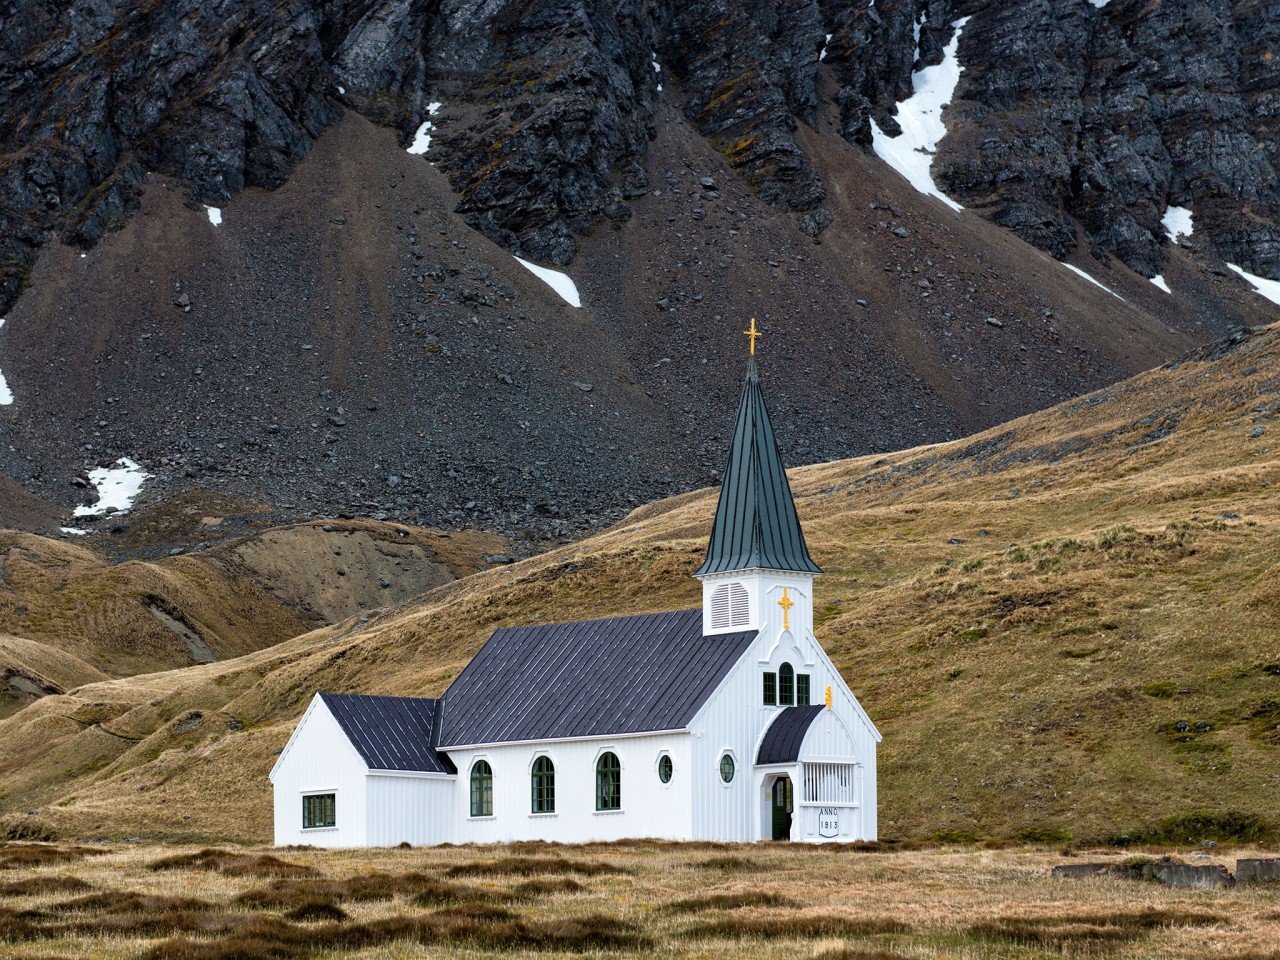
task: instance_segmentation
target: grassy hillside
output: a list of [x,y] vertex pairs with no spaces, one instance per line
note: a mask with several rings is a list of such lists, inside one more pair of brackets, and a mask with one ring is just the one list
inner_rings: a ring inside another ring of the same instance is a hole
[[[1181,842],[1231,834],[1244,838],[1272,831],[1280,792],[1280,606],[1273,585],[1280,568],[1280,454],[1280,331],[1269,330],[965,440],[793,471],[792,482],[815,558],[827,572],[817,583],[818,634],[882,731],[880,816],[884,836],[1135,837]],[[704,490],[643,508],[600,537],[433,589],[411,607],[352,619],[234,660],[86,686],[69,695],[46,697],[0,723],[0,810],[14,835],[133,836],[172,840],[269,839],[271,802],[266,773],[315,690],[427,695],[439,693],[496,626],[688,607],[699,602],[693,571],[704,548],[716,491]]]
[[0,531],[0,716],[9,715],[43,694],[60,693],[89,682],[234,658],[344,618],[360,610],[400,604],[429,588],[469,574],[483,565],[483,556],[504,549],[500,538],[475,532],[443,537],[435,531],[370,521],[342,521],[273,528],[199,552],[149,562],[110,563],[91,547],[12,531]]

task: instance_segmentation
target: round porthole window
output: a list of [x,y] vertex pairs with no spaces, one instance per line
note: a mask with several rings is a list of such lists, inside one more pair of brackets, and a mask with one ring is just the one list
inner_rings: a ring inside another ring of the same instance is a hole
[[721,758],[719,767],[720,771],[720,776],[725,783],[729,783],[733,780],[735,772],[735,763],[733,757],[726,752]]
[[673,774],[673,763],[669,755],[663,754],[658,761],[658,773],[660,781],[665,784],[670,782]]

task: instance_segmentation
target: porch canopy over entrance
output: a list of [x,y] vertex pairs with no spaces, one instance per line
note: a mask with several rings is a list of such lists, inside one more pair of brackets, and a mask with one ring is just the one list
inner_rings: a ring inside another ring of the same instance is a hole
[[[795,781],[794,796],[788,783],[787,801],[794,805],[790,818],[789,840],[815,842],[838,839],[852,834],[856,827],[861,786],[861,767],[855,753],[854,738],[836,714],[822,705],[788,707],[780,710],[765,733],[757,750],[756,765],[770,791],[771,806],[776,806],[777,796],[774,787],[784,776]],[[772,829],[776,817],[771,817],[769,822]]]

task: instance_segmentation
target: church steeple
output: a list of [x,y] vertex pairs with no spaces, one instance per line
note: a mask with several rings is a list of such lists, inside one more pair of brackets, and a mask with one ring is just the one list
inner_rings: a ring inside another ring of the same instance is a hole
[[[809,555],[764,400],[754,356],[749,360],[735,428],[705,561],[695,575],[701,577],[732,572],[763,569],[813,575],[821,572]],[[758,337],[753,324],[751,333]]]

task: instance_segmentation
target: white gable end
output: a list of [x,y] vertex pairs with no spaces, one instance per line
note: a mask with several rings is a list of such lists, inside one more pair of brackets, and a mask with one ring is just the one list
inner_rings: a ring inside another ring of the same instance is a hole
[[[321,698],[316,695],[271,772],[274,795],[275,843],[339,847],[363,846],[367,844],[366,787],[369,772],[367,766]],[[310,826],[306,819],[310,812],[318,825]]]

